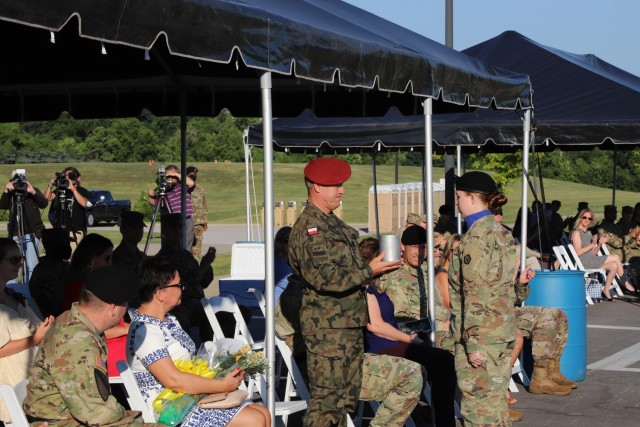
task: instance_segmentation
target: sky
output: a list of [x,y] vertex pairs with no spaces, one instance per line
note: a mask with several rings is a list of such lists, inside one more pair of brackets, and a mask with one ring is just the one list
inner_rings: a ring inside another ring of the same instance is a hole
[[[462,50],[494,37],[508,30],[513,30],[541,44],[577,54],[594,54],[603,60],[636,76],[640,76],[640,0],[537,0],[533,1],[513,0],[453,0],[453,49]],[[440,43],[445,44],[445,0],[343,0],[348,3],[368,11]]]

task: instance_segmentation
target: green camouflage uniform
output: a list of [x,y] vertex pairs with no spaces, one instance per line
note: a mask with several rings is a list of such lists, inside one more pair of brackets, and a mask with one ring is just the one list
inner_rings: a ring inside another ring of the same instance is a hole
[[205,224],[208,224],[208,213],[207,198],[204,189],[200,186],[197,183],[191,193],[191,200],[193,211],[194,235],[194,243],[191,249],[193,256],[199,261],[201,258],[201,251]]
[[[456,370],[459,388],[462,392],[462,412],[467,426],[511,426],[505,393],[511,373],[510,360],[516,333],[516,322],[514,308],[516,298],[513,284],[516,262],[516,252],[513,239],[507,230],[494,220],[493,216],[487,215],[477,220],[461,239],[459,254],[453,258],[449,268],[450,294],[452,310],[452,330],[455,341]],[[467,355],[476,352],[482,353],[487,360],[484,366],[473,368],[468,361]]]
[[360,390],[364,349],[362,328],[367,324],[367,314],[364,284],[373,279],[373,271],[360,257],[357,240],[358,232],[331,213],[327,215],[310,202],[292,228],[289,240],[289,260],[294,272],[310,284],[303,292],[300,314],[302,333],[306,344],[311,399],[304,421],[305,426],[346,425],[346,413],[355,410]]
[[[41,342],[33,364],[29,371],[30,380],[24,405],[25,413],[36,419],[48,421],[50,427],[59,426],[116,426],[145,425],[139,413],[125,410],[110,392],[106,361],[107,349],[105,337],[78,308],[78,303],[74,303],[71,309],[60,315]],[[40,421],[31,425],[41,425]]]
[[548,361],[555,358],[560,358],[564,350],[568,336],[568,322],[566,314],[561,310],[553,308],[536,306],[525,306],[523,307],[516,307],[517,328],[522,331],[525,338],[531,338],[532,342],[532,347],[533,361],[535,366],[546,366]]
[[428,277],[425,264],[420,265],[424,286],[421,286],[418,277],[418,270],[405,262],[400,268],[382,276],[380,284],[381,290],[387,294],[394,305],[394,315],[398,323],[421,319],[427,315],[428,311],[428,306],[427,287]]
[[[455,353],[454,342],[451,331],[451,325],[447,328],[444,327],[445,323],[451,319],[451,309],[445,305],[439,288],[435,285],[435,326],[436,330],[435,333],[436,347],[444,349],[453,354]],[[447,275],[447,271],[438,266],[438,270],[436,276],[442,272]]]
[[602,223],[598,229],[599,239],[606,236],[609,236],[611,240],[608,242],[606,244],[611,254],[618,254],[621,260],[625,259],[624,243],[624,239],[617,234],[617,232],[611,231],[613,229],[610,227],[615,225],[608,222],[611,226],[605,228]]

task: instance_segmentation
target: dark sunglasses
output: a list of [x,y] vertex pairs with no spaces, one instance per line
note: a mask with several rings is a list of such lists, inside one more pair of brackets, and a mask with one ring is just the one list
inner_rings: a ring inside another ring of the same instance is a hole
[[16,256],[5,258],[2,259],[8,261],[12,264],[15,265],[17,265],[22,262],[23,258],[23,256],[19,255],[17,256]]
[[184,291],[185,289],[185,285],[180,283],[177,284],[164,286],[158,288],[159,290],[163,289],[172,288],[180,288],[181,291]]
[[582,216],[582,219],[586,219],[591,220],[592,218],[593,217],[586,216]]

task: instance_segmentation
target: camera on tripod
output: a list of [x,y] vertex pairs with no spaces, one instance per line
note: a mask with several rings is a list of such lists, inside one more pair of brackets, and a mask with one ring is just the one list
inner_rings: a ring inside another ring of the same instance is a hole
[[26,169],[17,169],[12,172],[10,182],[13,183],[13,186],[16,193],[26,193],[28,185],[27,184],[26,173]]
[[65,190],[69,188],[70,180],[69,182],[70,175],[68,179],[67,176],[64,172],[58,173],[60,172],[56,172],[55,174],[56,178],[56,184],[55,184],[58,190]]
[[159,189],[166,189],[169,184],[167,180],[166,171],[164,166],[161,166],[158,171],[157,173],[156,184],[157,185]]

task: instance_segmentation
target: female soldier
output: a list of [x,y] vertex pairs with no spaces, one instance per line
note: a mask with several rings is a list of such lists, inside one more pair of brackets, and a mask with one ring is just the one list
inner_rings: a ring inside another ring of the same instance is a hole
[[[516,335],[516,321],[514,311],[515,295],[513,291],[517,264],[516,251],[512,236],[507,230],[494,220],[490,210],[504,205],[507,201],[506,196],[499,192],[493,179],[484,172],[469,172],[456,179],[456,193],[458,209],[469,229],[461,238],[458,256],[453,258],[449,268],[451,288],[452,325],[455,342],[455,359],[458,384],[462,392],[462,410],[467,426],[511,426],[505,393],[510,375],[510,358]],[[518,288],[526,288],[528,269],[520,275]]]

